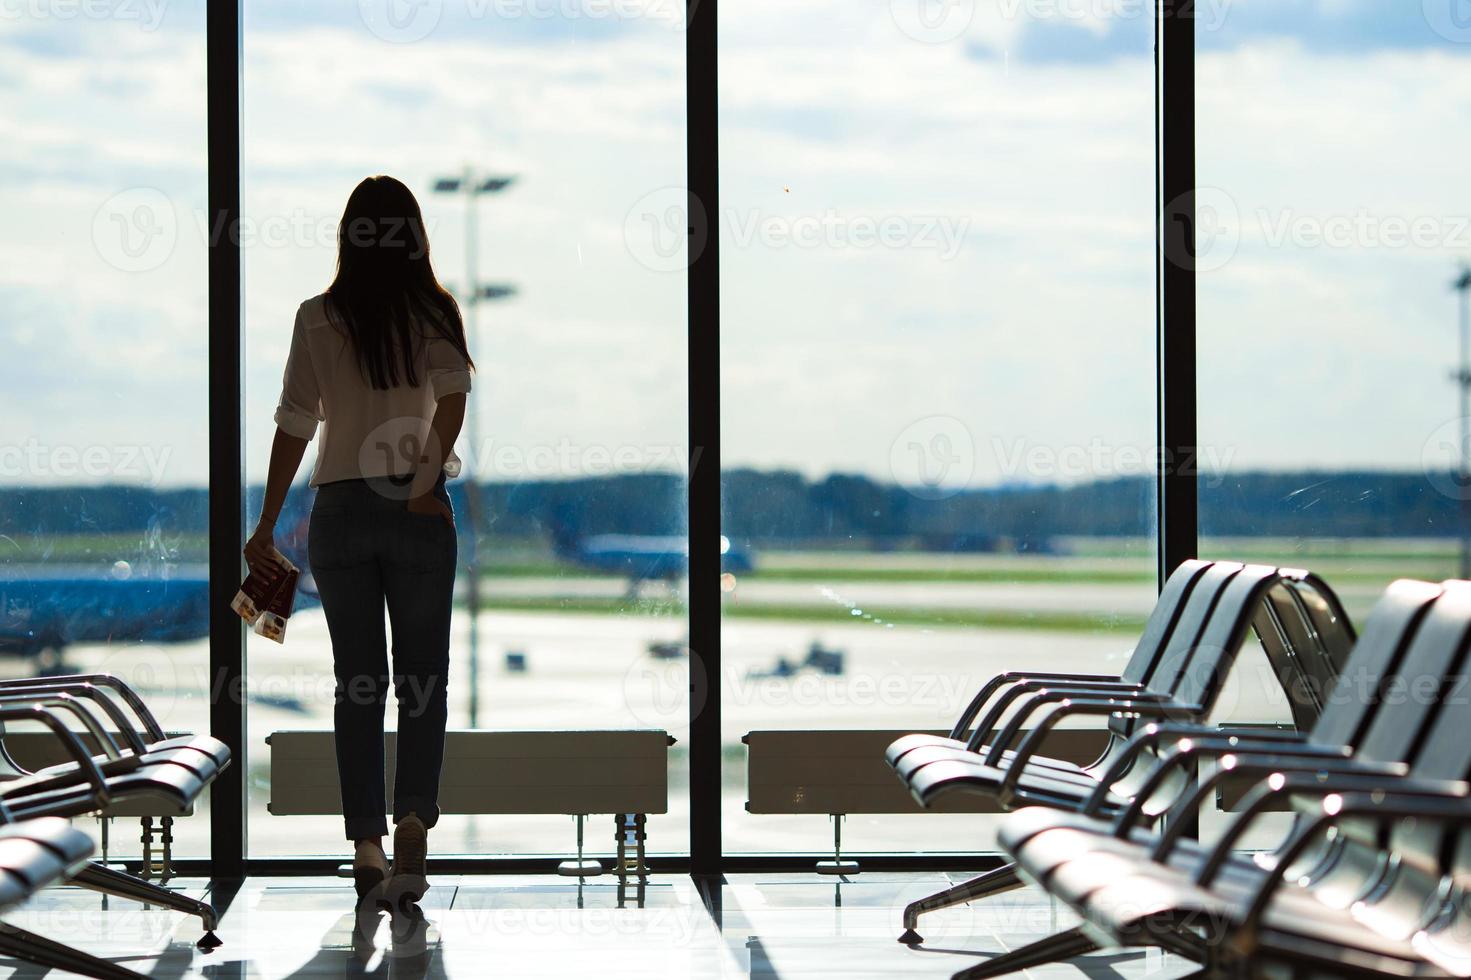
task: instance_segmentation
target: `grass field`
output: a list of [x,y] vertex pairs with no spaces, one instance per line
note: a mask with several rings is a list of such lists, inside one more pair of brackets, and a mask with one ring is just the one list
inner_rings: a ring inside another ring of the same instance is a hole
[[[725,604],[728,618],[832,624],[856,618],[882,625],[1113,633],[1138,630],[1144,612],[1110,604],[1112,595],[1147,595],[1156,582],[1154,547],[1149,539],[1091,537],[1057,539],[1054,554],[945,553],[865,549],[841,540],[806,549],[753,546],[755,570],[741,576],[741,599]],[[1361,619],[1382,587],[1399,576],[1437,580],[1457,575],[1458,543],[1447,539],[1252,539],[1203,539],[1200,550],[1204,556],[1306,567],[1320,574],[1344,596],[1355,619]],[[677,588],[666,596],[627,598],[616,585],[622,578],[559,561],[544,541],[487,537],[483,543],[484,608],[491,610],[604,615],[683,615]],[[0,569],[39,564],[111,564],[117,560],[205,562],[208,550],[203,536],[152,537],[114,533],[48,537],[0,538]],[[862,591],[866,609],[833,600],[833,591]],[[1029,600],[1007,607],[1006,596]]]

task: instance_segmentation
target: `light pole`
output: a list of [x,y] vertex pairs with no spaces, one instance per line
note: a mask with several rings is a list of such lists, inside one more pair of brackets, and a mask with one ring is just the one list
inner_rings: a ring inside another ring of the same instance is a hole
[[1453,287],[1459,294],[1459,365],[1455,376],[1459,390],[1459,426],[1458,485],[1460,508],[1461,541],[1460,552],[1460,579],[1471,579],[1471,498],[1467,497],[1471,489],[1471,265],[1466,265]]
[[[478,346],[478,308],[481,301],[503,298],[515,293],[512,287],[481,285],[478,274],[478,200],[481,196],[502,191],[514,181],[514,177],[485,175],[466,165],[461,175],[437,178],[432,191],[443,194],[463,194],[465,203],[465,280],[459,291],[461,304],[465,307],[468,346],[474,351]],[[479,447],[478,416],[475,405],[475,389],[472,388],[467,409],[467,434],[470,446],[462,475],[465,480],[467,506],[470,529],[468,537],[470,552],[466,565],[469,576],[467,603],[469,610],[469,727],[477,728],[479,719],[479,628],[481,574],[479,561],[480,549],[481,506],[477,459]]]

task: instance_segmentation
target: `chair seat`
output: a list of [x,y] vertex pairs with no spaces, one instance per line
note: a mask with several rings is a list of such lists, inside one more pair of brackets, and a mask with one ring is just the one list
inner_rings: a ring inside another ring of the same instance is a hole
[[30,840],[50,848],[69,864],[88,858],[95,851],[92,839],[85,833],[72,826],[67,820],[57,817],[42,817],[8,824],[0,825],[0,840],[20,838]]
[[[909,782],[911,793],[922,806],[928,806],[931,801],[948,792],[976,793],[1000,799],[1002,786],[1009,774],[1006,770],[971,761],[948,760],[933,762],[918,770]],[[1086,777],[1078,778],[1072,774],[1051,772],[1028,767],[1015,782],[1014,799],[1020,802],[1077,809],[1082,807],[1098,789],[1098,782]],[[1105,799],[1105,809],[1110,812],[1127,805],[1128,801],[1110,792]]]
[[[220,767],[212,754],[181,739],[169,747],[154,749],[140,756],[125,756],[120,760],[109,760],[103,755],[93,759],[103,770],[115,801],[125,797],[136,800],[144,787],[151,787],[161,799],[157,805],[149,807],[149,816],[182,816],[190,812],[192,802],[219,773]],[[24,794],[26,785],[60,777],[72,777],[70,785],[58,791],[58,801],[71,797],[75,789],[86,785],[77,762],[66,762],[43,768],[30,775],[0,785],[0,795]],[[134,759],[136,767],[117,772],[116,766],[125,764]],[[62,815],[76,815],[77,811],[68,807]],[[192,778],[180,778],[176,768]]]
[[95,848],[91,838],[61,818],[44,817],[0,825],[0,911],[8,910],[26,900],[37,890],[67,877],[90,858]]
[[[914,749],[901,760],[897,771],[906,782],[911,782],[927,767],[938,762],[953,762],[965,765],[986,767],[990,765],[984,753],[938,746]],[[1060,779],[1090,790],[1098,785],[1098,779],[1092,772],[1061,760],[1034,755],[1025,762],[1027,772],[1034,772],[1041,776]],[[994,767],[1006,772],[1016,763],[1016,753],[1008,751],[1003,754],[1002,765]]]
[[[1077,911],[1115,936],[1160,936],[1187,926],[1205,930],[1207,938],[1233,934],[1243,920],[1252,892],[1229,878],[1215,881],[1207,892],[1176,870],[1159,865],[1144,866],[1124,860],[1110,867],[1095,867],[1095,872],[1108,872],[1111,881],[1093,892]],[[1262,917],[1263,934],[1274,934],[1276,940],[1264,947],[1259,941],[1251,950],[1255,962],[1270,958],[1274,947],[1298,963],[1306,946],[1314,944],[1334,951],[1325,961],[1336,965],[1346,959],[1375,964],[1371,970],[1389,966],[1388,975],[1433,976],[1441,974],[1415,966],[1423,957],[1411,941],[1386,936],[1368,927],[1349,910],[1328,908],[1303,890],[1288,884],[1276,895]],[[1335,968],[1335,976],[1346,975]]]
[[107,781],[110,793],[115,801],[134,799],[140,796],[158,797],[162,801],[177,803],[181,809],[188,809],[203,791],[207,783],[185,767],[172,764],[158,764],[147,766],[134,772],[114,777],[109,777]]
[[[192,812],[193,804],[208,783],[183,766],[165,762],[146,765],[132,772],[105,777],[113,804],[128,804],[128,813],[136,814],[140,806],[151,816],[182,816]],[[15,814],[23,816],[76,816],[97,811],[89,783],[79,782],[59,788],[37,791],[27,789],[25,783],[33,777],[26,777],[7,783],[0,783],[0,796]]]
[[140,757],[145,765],[172,764],[184,767],[206,783],[212,782],[221,770],[221,766],[212,755],[189,746],[180,746],[161,749],[152,748]]
[[[900,770],[900,761],[914,749],[929,748],[945,749],[955,752],[970,752],[965,741],[954,739],[947,736],[939,736],[927,734],[910,734],[895,740],[886,750],[886,758],[891,767]],[[1086,767],[1070,762],[1047,758],[1037,758],[1033,760],[1063,771],[1082,772]],[[1016,753],[1012,750],[1006,750],[1003,754],[1003,759],[1008,762],[1015,758]],[[989,754],[991,748],[983,746],[973,753],[982,756]]]
[[[178,765],[186,769],[207,784],[217,776],[220,770],[213,757],[188,747],[179,747],[151,751],[139,756],[124,756],[122,760],[110,760],[119,765],[127,764],[121,771],[116,770],[105,755],[94,756],[94,761],[111,778],[158,766]],[[82,779],[79,765],[75,762],[65,762],[39,769],[29,777],[38,779],[71,776]],[[136,767],[128,762],[129,758],[137,761]]]
[[0,867],[22,878],[34,889],[38,889],[64,876],[68,869],[67,864],[56,851],[37,841],[21,837],[0,838]]
[[[1141,939],[1187,928],[1202,931],[1207,940],[1231,933],[1239,926],[1260,883],[1272,873],[1248,857],[1234,854],[1206,890],[1193,881],[1209,849],[1197,842],[1183,841],[1172,852],[1167,865],[1151,860],[1156,834],[1137,827],[1127,841],[1114,836],[1107,823],[1035,806],[1015,812],[1004,821],[998,838],[1028,877],[1044,884],[1048,892],[1115,937]],[[1448,964],[1458,955],[1467,957],[1463,968],[1471,971],[1471,952],[1450,929],[1439,937],[1441,948],[1418,952],[1411,935],[1391,935],[1369,926],[1382,924],[1371,907],[1332,907],[1320,902],[1309,890],[1288,885],[1277,894],[1263,918],[1263,927],[1279,936],[1295,957],[1303,940],[1320,943],[1329,948],[1353,950],[1366,963],[1384,959],[1397,964],[1388,975],[1435,976],[1415,964],[1432,953]]]
[[230,748],[223,742],[209,735],[182,735],[159,740],[148,745],[150,753],[175,749],[190,749],[204,754],[210,757],[219,769],[223,769],[231,760]]
[[[935,761],[955,760],[985,762],[992,750],[985,746],[977,750],[967,748],[966,743],[952,739],[934,736],[906,736],[890,746],[890,751],[900,742],[917,738],[927,739],[927,743],[912,742],[890,763],[902,779],[909,780],[918,769]],[[1028,761],[1028,765],[1052,772],[1068,773],[1086,777],[1088,768],[1074,763],[1045,756],[1034,755]],[[1008,766],[1016,760],[1018,754],[1013,750],[1005,750],[1002,754],[1002,764]]]

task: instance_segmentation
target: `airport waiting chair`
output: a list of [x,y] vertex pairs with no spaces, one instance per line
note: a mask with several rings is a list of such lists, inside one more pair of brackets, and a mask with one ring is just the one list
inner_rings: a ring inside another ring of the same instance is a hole
[[[1031,680],[1009,682],[1018,675],[1003,675],[982,688],[948,739],[927,735],[904,736],[890,746],[886,757],[906,783],[920,766],[947,759],[973,760],[973,754],[992,755],[994,738],[1013,742],[1032,712],[1041,706],[1068,698],[1131,697],[1169,701],[1191,661],[1195,636],[1192,631],[1211,615],[1222,591],[1242,565],[1187,561],[1171,576],[1117,685],[1096,682]],[[1311,727],[1353,644],[1355,634],[1338,598],[1320,578],[1300,569],[1275,569],[1276,579],[1258,601],[1250,623],[1261,641],[1267,660],[1288,698],[1295,724],[1301,731]],[[1086,774],[1104,769],[1142,720],[1132,713],[1119,713],[1108,720],[1110,740],[1101,758],[1083,766],[1035,755],[1029,763],[1042,769]],[[1014,712],[1006,729],[997,731],[1004,714],[1024,695],[1032,698]],[[988,713],[971,728],[979,704],[994,697]],[[1004,747],[996,756],[999,765],[1009,765],[1017,753]],[[1251,577],[1262,575],[1266,566],[1252,566]],[[957,735],[969,731],[963,742]]]
[[[0,914],[20,905],[43,887],[63,881],[86,864],[93,854],[94,846],[90,837],[61,818],[45,817],[9,822],[0,814],[0,885]],[[0,922],[0,953],[30,963],[79,975],[103,978],[137,978],[140,974],[5,922]]]
[[[208,785],[230,761],[228,746],[208,736],[167,736],[143,700],[126,683],[110,675],[89,674],[0,683],[0,705],[35,704],[77,716],[102,751],[86,765],[77,759],[31,772],[20,766],[4,747],[4,725],[0,722],[0,799],[15,812],[68,817],[105,812],[111,804],[127,804],[167,818],[189,814]],[[205,932],[196,945],[205,950],[219,946],[213,906],[147,880],[94,861],[70,878],[72,883],[110,895],[180,911],[200,918]],[[88,774],[95,769],[104,779],[108,804],[98,808]],[[92,710],[99,712],[117,728],[126,748],[119,745]],[[136,725],[122,707],[130,709]]]
[[[1006,817],[1000,841],[1027,877],[1079,912],[1086,924],[957,974],[968,978],[996,976],[1082,954],[1103,945],[1160,946],[1203,963],[1202,975],[1253,974],[1269,958],[1310,974],[1338,976],[1471,976],[1471,951],[1458,889],[1471,883],[1471,837],[1454,821],[1471,819],[1464,780],[1471,778],[1471,707],[1462,689],[1471,655],[1471,583],[1396,582],[1377,604],[1342,681],[1310,736],[1277,744],[1240,745],[1208,735],[1181,743],[1160,768],[1185,755],[1218,757],[1221,771],[1269,776],[1247,796],[1241,812],[1212,847],[1184,838],[1168,820],[1163,835],[1139,826],[1134,808],[1108,819],[1030,807]],[[1285,843],[1271,854],[1249,857],[1234,849],[1271,804],[1291,800],[1299,820]],[[1210,790],[1207,784],[1181,798],[1170,811],[1172,818],[1201,806]],[[1441,855],[1454,852],[1456,864],[1443,867]],[[1382,829],[1392,821],[1387,847]]]
[[[1137,750],[1125,750],[1136,722],[1196,723],[1206,719],[1250,628],[1277,635],[1265,612],[1264,597],[1276,590],[1297,590],[1326,616],[1312,625],[1300,624],[1300,635],[1317,634],[1321,651],[1298,651],[1284,635],[1266,649],[1270,658],[1274,649],[1298,660],[1340,658],[1351,630],[1331,589],[1304,571],[1218,562],[1188,564],[1173,575],[1131,661],[1151,661],[1141,673],[1160,686],[1130,691],[1090,687],[1042,688],[1033,692],[990,746],[981,744],[993,727],[987,720],[976,726],[966,746],[920,745],[901,753],[894,766],[922,806],[954,790],[987,795],[1008,808],[1037,804],[1078,811],[1102,790],[1104,805],[1115,810],[1128,806],[1150,771]],[[1110,746],[1095,763],[1069,771],[1064,764],[1035,762],[1041,741],[1063,718],[1074,715],[1109,716]],[[908,905],[900,942],[912,945],[923,941],[916,928],[922,914],[1022,887],[1014,865],[1007,865]],[[1171,769],[1172,782],[1155,784],[1142,804],[1155,816],[1188,787],[1192,773]],[[1243,739],[1277,739],[1285,733],[1270,729],[1232,728]],[[1014,751],[1025,722],[1040,710],[1044,713]],[[1273,663],[1279,678],[1288,674],[1290,667]],[[1284,608],[1302,608],[1295,599]],[[1306,678],[1294,687],[1313,686]]]
[[[1215,563],[1190,559],[1182,564],[1168,579],[1145,624],[1142,634],[1122,672],[1118,675],[1013,671],[997,675],[987,682],[970,701],[947,737],[919,734],[906,735],[892,743],[886,751],[886,760],[903,776],[909,771],[900,766],[906,756],[918,749],[936,748],[965,749],[971,744],[973,731],[989,738],[1015,697],[1025,693],[1032,693],[1049,686],[1055,690],[1095,690],[1105,685],[1110,689],[1141,691],[1146,689],[1189,595],[1204,572]],[[1081,767],[1057,760],[1057,768],[1077,772]]]
[[[0,914],[20,905],[43,887],[65,881],[86,870],[94,850],[92,839],[59,816],[44,815],[45,807],[20,806],[13,809],[0,797]],[[107,980],[137,980],[140,975],[121,966],[4,922],[0,922],[0,953],[41,967]],[[0,722],[35,721],[49,728],[75,763],[90,807],[103,808],[109,801],[106,779],[77,735],[66,724],[59,711],[39,703],[8,703],[0,704]]]
[[[119,729],[136,755],[151,754],[155,760],[167,755],[170,759],[198,769],[203,759],[213,764],[207,770],[215,774],[230,763],[230,749],[219,740],[207,735],[168,736],[142,698],[125,682],[112,674],[88,674],[58,675],[48,677],[0,681],[0,695],[12,693],[65,692],[97,703]],[[136,725],[127,721],[122,706],[127,706],[136,721]]]

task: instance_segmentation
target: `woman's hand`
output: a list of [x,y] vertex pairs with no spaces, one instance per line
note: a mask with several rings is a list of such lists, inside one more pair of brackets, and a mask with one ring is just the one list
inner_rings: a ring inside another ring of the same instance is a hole
[[447,505],[431,493],[409,498],[407,505],[407,510],[412,513],[441,517],[452,527],[454,526],[453,513]]
[[263,566],[273,566],[280,567],[283,557],[274,544],[274,525],[262,524],[257,525],[255,530],[247,541],[243,552],[247,565],[252,568]]

